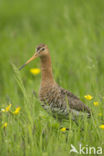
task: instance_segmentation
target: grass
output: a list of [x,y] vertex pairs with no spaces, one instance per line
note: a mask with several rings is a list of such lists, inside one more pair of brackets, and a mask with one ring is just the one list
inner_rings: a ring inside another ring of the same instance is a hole
[[[78,150],[80,142],[84,146],[96,147],[101,146],[104,150],[104,130],[99,128],[100,124],[104,124],[104,64],[104,0],[89,0],[85,1],[81,0],[67,0],[58,2],[54,0],[52,1],[44,0],[44,2],[38,0],[22,1],[18,0],[18,2],[14,1],[1,0],[0,3],[0,109],[7,107],[12,102],[11,110],[8,112],[0,112],[0,155],[3,156],[11,155],[15,156],[22,155],[50,156],[57,155],[57,156],[70,155],[70,149],[72,143]],[[84,131],[80,131],[80,128],[78,127],[71,121],[64,122],[60,124],[57,120],[54,119],[43,110],[40,105],[39,99],[32,94],[34,90],[38,95],[39,86],[41,79],[41,75],[39,74],[34,76],[30,73],[30,69],[34,67],[36,68],[40,68],[40,63],[38,59],[27,66],[20,73],[17,69],[35,53],[35,47],[41,43],[46,43],[49,47],[52,59],[54,76],[58,84],[64,88],[72,92],[90,107],[94,115],[90,120],[84,119],[79,121],[80,127],[84,126]],[[60,126],[69,127],[71,131],[63,133],[59,130]],[[22,107],[18,115],[13,115],[11,111],[15,111],[16,107]],[[93,95],[93,100],[89,101],[85,100],[84,96],[88,94]],[[94,107],[93,103],[94,101],[98,101],[99,105]],[[3,123],[7,122],[8,124],[6,128],[2,128]],[[97,114],[102,113],[101,117]],[[73,153],[71,155],[77,155]]]

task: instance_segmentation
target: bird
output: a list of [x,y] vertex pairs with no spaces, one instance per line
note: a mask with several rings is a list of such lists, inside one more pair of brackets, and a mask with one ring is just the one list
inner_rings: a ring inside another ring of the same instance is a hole
[[26,63],[22,65],[19,69],[20,70],[23,68],[32,61],[39,57],[40,58],[41,68],[41,82],[39,92],[39,98],[41,102],[41,106],[49,113],[51,113],[53,117],[57,118],[58,120],[69,119],[69,116],[71,116],[72,120],[76,121],[75,120],[75,118],[79,116],[83,116],[86,114],[88,118],[91,116],[91,111],[89,107],[82,102],[79,98],[69,91],[64,89],[57,84],[54,78],[52,68],[51,58],[49,50],[47,45],[45,44],[41,44],[36,47],[36,50],[34,54]]

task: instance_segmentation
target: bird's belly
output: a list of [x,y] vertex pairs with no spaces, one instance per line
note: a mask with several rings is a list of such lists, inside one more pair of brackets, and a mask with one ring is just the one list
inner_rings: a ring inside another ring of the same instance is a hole
[[61,108],[56,106],[55,108],[55,105],[53,103],[49,104],[47,104],[43,102],[42,102],[41,106],[50,114],[54,117],[60,119],[60,118],[67,119],[69,116],[69,110],[68,112],[67,108]]
[[54,117],[58,119],[69,119],[71,117],[73,121],[75,118],[76,117],[81,117],[81,118],[86,115],[88,116],[88,113],[81,112],[73,109],[55,107],[52,106],[55,104],[51,103],[50,105],[43,102],[42,103],[41,105],[44,109],[45,110]]

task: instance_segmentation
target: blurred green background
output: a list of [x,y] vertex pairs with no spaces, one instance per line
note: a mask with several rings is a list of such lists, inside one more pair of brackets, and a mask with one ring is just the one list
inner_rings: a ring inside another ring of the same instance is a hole
[[[83,94],[88,91],[89,92],[98,90],[102,94],[104,90],[102,86],[102,82],[104,77],[104,56],[103,52],[104,48],[103,44],[104,34],[104,10],[103,1],[94,0],[90,1],[89,0],[85,1],[81,0],[80,1],[74,0],[67,0],[58,2],[45,0],[44,2],[40,1],[33,0],[27,1],[11,1],[1,0],[0,3],[0,72],[1,70],[0,77],[0,93],[1,97],[9,93],[14,95],[14,87],[15,83],[13,77],[13,72],[10,64],[13,63],[18,67],[22,65],[25,61],[31,57],[35,51],[36,46],[41,43],[44,43],[48,45],[51,53],[54,72],[56,78],[61,84],[67,88],[78,91],[82,89]],[[34,67],[39,67],[39,60],[30,64],[22,73],[26,81],[26,85],[37,87],[36,83],[31,80],[30,72],[28,73],[29,68]]]
[[[104,32],[104,0],[62,0],[58,1],[54,0],[53,1],[45,0],[44,1],[38,0],[28,0],[30,1],[22,0],[15,1],[11,0],[0,0],[0,102],[1,106],[6,106],[8,102],[8,96],[14,107],[18,105],[24,108],[23,101],[25,100],[20,87],[15,79],[16,75],[11,64],[15,64],[18,69],[22,65],[34,54],[36,46],[41,43],[44,43],[48,45],[52,59],[53,68],[54,76],[56,80],[63,88],[67,89],[72,92],[78,96],[84,101],[84,94],[90,94],[95,97],[95,100],[101,100],[104,95]],[[39,59],[37,59],[23,69],[20,73],[23,84],[26,90],[27,95],[32,95],[34,89],[38,95],[38,91],[40,84],[41,78],[40,74],[35,76],[30,73],[30,68],[40,68],[40,63]],[[98,111],[92,107],[92,105],[88,104],[94,112]],[[99,109],[102,111],[103,109],[103,103]],[[34,99],[33,105],[37,104]]]

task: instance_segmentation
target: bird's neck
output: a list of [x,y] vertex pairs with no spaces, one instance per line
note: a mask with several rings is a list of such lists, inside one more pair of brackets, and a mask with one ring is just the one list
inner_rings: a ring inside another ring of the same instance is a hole
[[53,84],[55,82],[53,77],[52,68],[51,59],[50,54],[47,54],[47,55],[40,57],[41,62],[41,66],[42,76],[41,86],[43,86],[47,84]]

